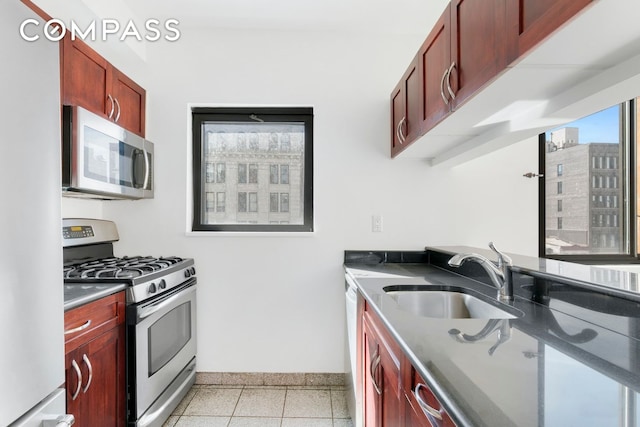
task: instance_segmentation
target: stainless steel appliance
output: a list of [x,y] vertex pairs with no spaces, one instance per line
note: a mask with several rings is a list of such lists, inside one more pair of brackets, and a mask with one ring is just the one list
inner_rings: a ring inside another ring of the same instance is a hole
[[44,24],[24,3],[11,1],[3,3],[0,19],[3,64],[0,71],[0,86],[4,102],[0,104],[2,131],[0,138],[0,179],[3,183],[0,217],[0,283],[4,294],[0,301],[0,341],[2,345],[0,356],[0,426],[41,427],[49,425],[69,426],[73,418],[65,417],[64,364],[64,305],[60,261],[62,254],[60,231],[60,147],[59,46],[43,38],[33,42],[24,41],[16,30],[20,23],[28,19],[37,19],[41,29]]
[[196,346],[196,299],[197,279],[193,259],[176,257],[152,257],[148,256],[118,257],[113,256],[113,242],[119,239],[115,224],[109,221],[89,219],[63,219],[64,274],[65,287],[79,286],[98,283],[126,283],[127,317],[127,390],[129,398],[127,404],[128,426],[161,426],[195,382]]
[[81,107],[75,106],[63,106],[62,180],[62,188],[65,196],[71,196],[106,199],[130,199],[153,198],[153,171],[154,149],[153,143],[124,129],[120,126]]

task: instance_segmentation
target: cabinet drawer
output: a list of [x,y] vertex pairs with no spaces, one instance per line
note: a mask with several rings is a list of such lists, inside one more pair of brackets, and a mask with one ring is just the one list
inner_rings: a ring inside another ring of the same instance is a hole
[[[417,372],[413,366],[411,366],[411,375],[410,388],[405,391],[408,403],[416,414],[416,418],[428,421],[428,423],[421,423],[418,425],[430,425],[440,427],[456,427],[455,423],[451,419],[426,383]],[[418,396],[421,401],[422,402],[418,402]]]
[[125,319],[125,292],[119,292],[76,308],[65,313],[65,352],[73,351],[72,350],[105,332],[123,323]]

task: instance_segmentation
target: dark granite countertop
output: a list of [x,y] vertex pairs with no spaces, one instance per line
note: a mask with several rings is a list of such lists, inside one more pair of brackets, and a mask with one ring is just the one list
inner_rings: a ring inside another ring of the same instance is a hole
[[[496,291],[492,286],[443,268],[440,259],[456,251],[483,253],[475,248],[456,247],[411,254],[403,258],[390,257],[394,262],[360,262],[357,257],[344,259],[346,272],[354,279],[361,293],[381,318],[408,357],[459,426],[562,426],[640,426],[640,304],[632,297],[628,299],[575,286],[575,275],[566,282],[548,281],[553,275],[532,278],[523,272],[532,266],[522,267],[516,281],[516,299],[508,310],[521,313],[518,318],[498,320],[478,319],[443,319],[424,317],[404,310],[384,291],[385,287],[395,285],[430,285],[443,288],[460,287],[495,300]],[[490,322],[508,339],[498,344],[498,330],[472,343],[457,342],[449,331],[456,329],[470,336],[482,330]],[[470,273],[481,275],[483,271],[471,268]],[[516,266],[521,261],[514,256]]]
[[110,284],[88,283],[64,283],[64,310],[67,311],[69,310],[121,291],[127,288],[127,284]]

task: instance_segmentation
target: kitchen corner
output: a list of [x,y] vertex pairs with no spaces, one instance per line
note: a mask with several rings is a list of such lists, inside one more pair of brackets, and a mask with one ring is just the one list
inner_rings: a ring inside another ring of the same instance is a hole
[[[473,264],[462,270],[449,267],[448,260],[457,253],[478,253],[491,257],[491,250],[467,247],[427,247],[425,252],[373,251],[345,251],[345,275],[356,283],[365,313],[369,310],[379,321],[436,398],[434,405],[460,426],[491,426],[502,425],[534,426],[543,425],[614,425],[622,420],[635,427],[639,400],[640,373],[637,356],[640,345],[640,294],[636,286],[623,290],[605,280],[607,270],[529,257],[513,256],[515,300],[502,309],[514,315],[502,319],[488,318],[424,312],[419,313],[394,298],[392,291],[404,286],[425,292],[446,290],[474,294],[497,306],[495,292],[485,271]],[[611,271],[617,283],[638,283],[634,273]],[[363,360],[359,369],[370,369],[368,360]],[[557,273],[567,269],[572,271],[567,276]],[[408,394],[419,393],[414,387]]]

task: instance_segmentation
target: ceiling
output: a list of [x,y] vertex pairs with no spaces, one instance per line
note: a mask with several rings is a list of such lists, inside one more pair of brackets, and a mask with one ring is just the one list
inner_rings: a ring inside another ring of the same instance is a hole
[[449,0],[181,0],[112,0],[108,2],[101,0],[81,0],[100,17],[106,17],[105,13],[118,12],[111,15],[122,16],[127,9],[137,18],[143,20],[153,18],[164,20],[171,18],[178,19],[181,27],[196,27],[238,29],[259,29],[293,31],[305,30],[314,31],[340,31],[388,34],[415,34],[424,37],[445,8]]

